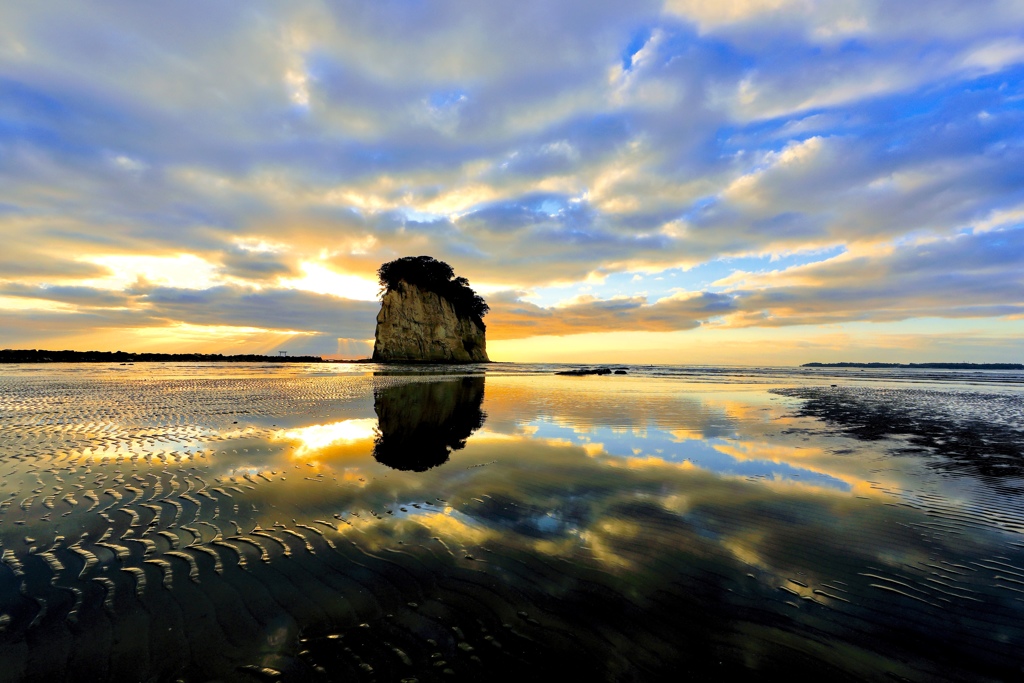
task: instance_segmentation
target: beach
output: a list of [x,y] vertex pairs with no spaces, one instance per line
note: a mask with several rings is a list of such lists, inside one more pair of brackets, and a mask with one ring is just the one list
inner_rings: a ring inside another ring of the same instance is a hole
[[8,365],[0,373],[0,680],[520,680],[526,677],[637,681],[738,676],[750,681],[827,675],[832,680],[1006,680],[1020,677],[1024,642],[1024,373],[995,371],[619,366],[625,375],[557,376],[565,366],[494,364],[457,366],[141,363]]

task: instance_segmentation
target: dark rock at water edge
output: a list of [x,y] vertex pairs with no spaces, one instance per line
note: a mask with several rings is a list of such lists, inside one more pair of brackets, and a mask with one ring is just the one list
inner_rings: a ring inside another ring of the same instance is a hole
[[582,368],[555,372],[556,375],[571,376],[610,375],[610,374],[623,375],[627,374],[626,369],[617,369],[613,371],[612,368],[602,367],[600,368]]

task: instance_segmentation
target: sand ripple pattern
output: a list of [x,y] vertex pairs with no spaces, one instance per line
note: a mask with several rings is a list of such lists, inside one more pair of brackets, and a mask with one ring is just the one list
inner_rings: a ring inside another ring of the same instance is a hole
[[[489,680],[569,676],[581,680],[658,680],[729,675],[770,680],[798,672],[848,680],[1008,679],[1019,673],[1024,634],[1024,518],[1019,498],[997,492],[965,503],[922,489],[877,484],[877,499],[766,495],[762,482],[667,479],[665,472],[604,472],[583,454],[571,483],[545,478],[494,460],[477,469],[446,464],[453,482],[445,490],[401,489],[396,484],[295,463],[276,435],[289,418],[330,421],[368,394],[371,380],[311,377],[208,379],[0,378],[0,678],[7,680]],[[700,489],[722,491],[728,506],[698,497]],[[516,485],[500,488],[488,473],[497,468]],[[835,667],[836,647],[847,653],[845,670]],[[613,488],[628,477],[631,489]]]

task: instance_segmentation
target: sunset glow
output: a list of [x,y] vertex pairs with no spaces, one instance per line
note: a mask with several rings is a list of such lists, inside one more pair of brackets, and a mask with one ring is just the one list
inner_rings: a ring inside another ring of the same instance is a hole
[[376,434],[377,420],[372,418],[357,418],[326,424],[322,424],[282,431],[278,436],[278,440],[298,442],[299,445],[295,452],[295,457],[308,457],[330,447],[346,444],[358,443],[361,454],[365,455],[366,442],[371,442]]

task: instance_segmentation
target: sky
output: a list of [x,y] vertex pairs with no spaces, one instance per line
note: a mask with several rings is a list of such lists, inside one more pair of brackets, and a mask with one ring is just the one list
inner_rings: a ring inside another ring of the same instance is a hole
[[935,361],[1024,362],[1024,7],[1020,0],[714,0],[373,0],[183,0],[179,2],[17,0],[0,4],[0,348],[229,353],[309,353],[341,359],[369,356],[379,304],[375,269],[396,257],[426,254],[447,262],[488,300],[487,337],[491,360],[784,365],[815,361]]

